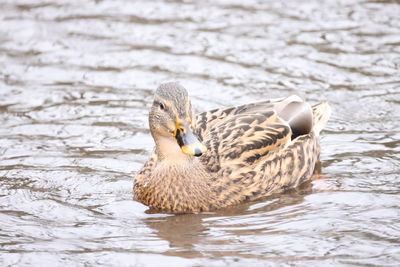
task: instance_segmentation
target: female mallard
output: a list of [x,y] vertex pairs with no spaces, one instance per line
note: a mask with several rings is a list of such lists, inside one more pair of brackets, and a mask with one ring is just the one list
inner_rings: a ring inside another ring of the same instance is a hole
[[149,117],[150,130],[156,145],[153,154],[137,174],[133,190],[137,200],[155,209],[170,212],[186,212],[209,211],[270,195],[298,185],[310,178],[319,155],[319,134],[330,116],[330,106],[326,103],[322,103],[312,108],[298,96],[264,101],[241,106],[218,109],[195,115],[186,91],[180,84],[171,82],[163,84],[157,89]]

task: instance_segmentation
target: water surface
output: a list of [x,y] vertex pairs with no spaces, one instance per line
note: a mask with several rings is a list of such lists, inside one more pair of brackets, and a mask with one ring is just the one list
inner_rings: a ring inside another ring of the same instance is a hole
[[[0,265],[5,266],[81,266],[85,265],[142,266],[316,266],[359,265],[397,266],[400,261],[400,177],[399,173],[400,105],[400,3],[396,1],[294,1],[122,1],[60,1],[50,0],[20,1],[2,0],[0,7]],[[327,100],[333,108],[333,115],[323,135],[320,172],[313,181],[285,194],[211,213],[172,215],[147,213],[147,207],[132,200],[131,190],[135,171],[144,163],[153,146],[147,124],[147,117],[154,90],[160,83],[168,80],[178,80],[187,88],[196,109],[202,111],[217,107],[241,104],[266,98],[285,96],[293,92],[302,93],[313,104]]]

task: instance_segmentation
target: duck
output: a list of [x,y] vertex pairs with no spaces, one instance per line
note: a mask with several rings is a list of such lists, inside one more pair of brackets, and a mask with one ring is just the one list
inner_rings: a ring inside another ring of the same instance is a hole
[[310,179],[320,155],[320,146],[319,137],[331,114],[331,108],[327,102],[321,102],[313,107],[298,95],[291,95],[286,97],[270,99],[234,107],[224,107],[196,114],[192,106],[186,89],[178,82],[163,83],[156,89],[149,115],[149,129],[155,143],[155,147],[149,158],[136,173],[133,188],[134,199],[146,205],[149,209],[169,213],[189,213],[213,211],[248,201],[254,201],[293,188]]

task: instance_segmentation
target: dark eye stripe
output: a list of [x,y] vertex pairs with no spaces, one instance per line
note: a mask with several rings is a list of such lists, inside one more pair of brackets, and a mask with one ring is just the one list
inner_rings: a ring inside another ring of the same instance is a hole
[[154,101],[154,105],[158,106],[159,107],[163,110],[167,109],[166,108],[166,106],[162,103],[158,101]]

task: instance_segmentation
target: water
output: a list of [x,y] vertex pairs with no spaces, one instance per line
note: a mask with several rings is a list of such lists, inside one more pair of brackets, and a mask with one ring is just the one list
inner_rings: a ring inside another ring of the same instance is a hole
[[[396,1],[229,1],[108,1],[2,0],[0,7],[0,265],[5,266],[81,266],[86,265],[141,266],[314,266],[361,265],[398,266],[400,259],[400,179],[399,175],[400,83],[400,3]],[[179,80],[188,90],[195,108],[202,111],[217,107],[246,103],[266,98],[284,96],[296,91],[305,95],[312,104],[328,99],[333,109],[333,115],[322,137],[321,172],[313,181],[285,194],[211,213],[176,215],[146,213],[147,207],[132,200],[131,190],[135,171],[144,163],[153,145],[147,126],[147,117],[154,89],[165,80]]]

